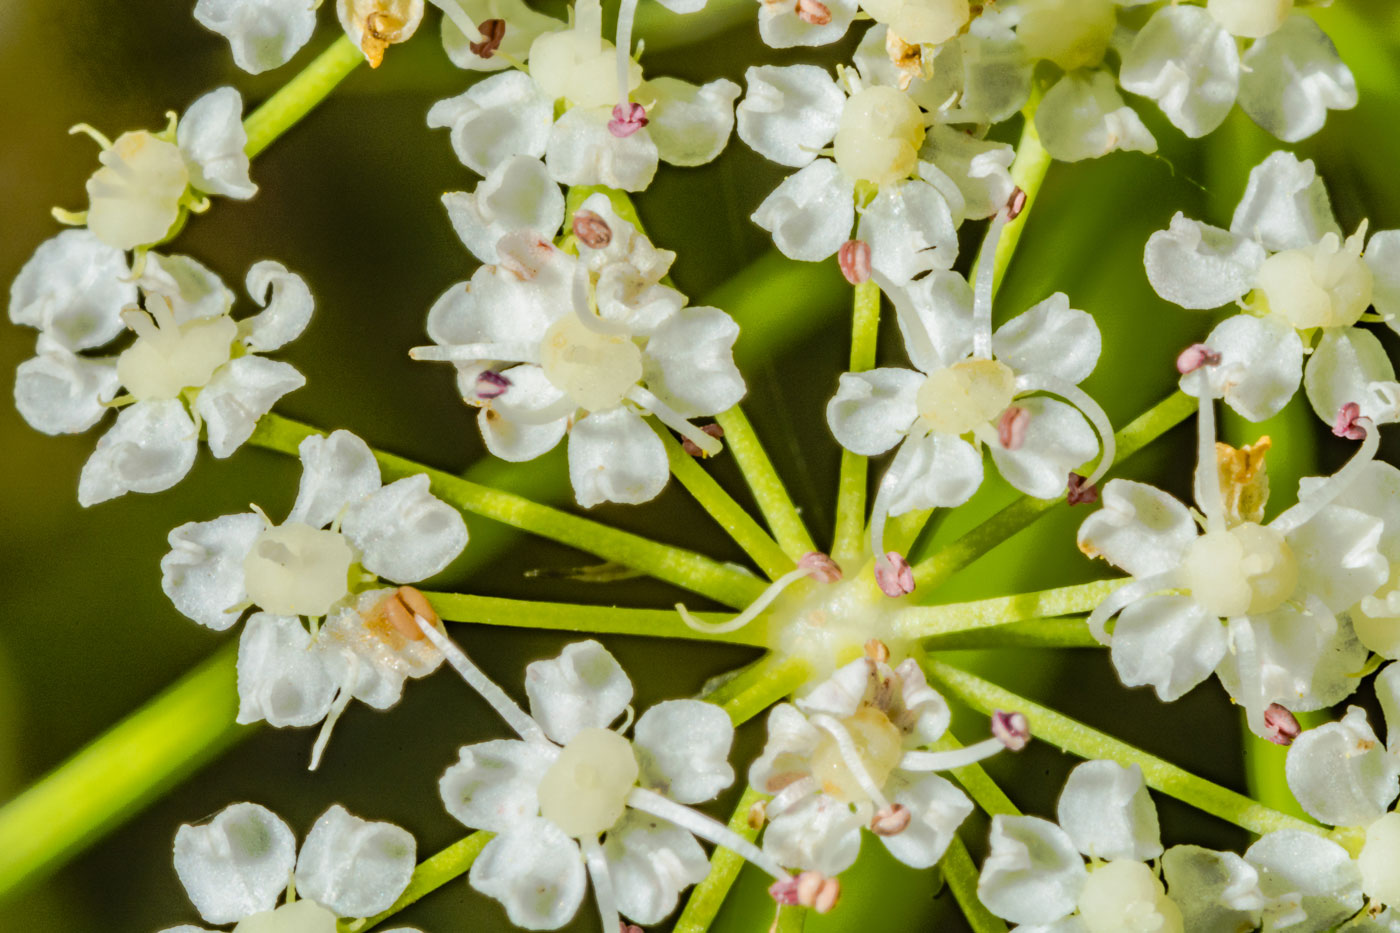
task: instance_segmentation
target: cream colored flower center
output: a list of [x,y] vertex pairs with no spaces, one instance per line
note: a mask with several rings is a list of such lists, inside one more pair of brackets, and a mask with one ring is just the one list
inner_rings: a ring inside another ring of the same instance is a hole
[[1015,31],[1029,57],[1051,61],[1067,71],[1097,65],[1104,57],[1116,25],[1116,14],[1113,0],[1032,0]]
[[1281,252],[1268,258],[1261,267],[1257,277],[1258,287],[1264,296],[1270,310],[1285,315],[1296,328],[1329,327],[1346,327],[1355,324],[1371,303],[1374,282],[1372,272],[1362,257],[1365,224],[1343,243],[1334,233],[1327,234],[1314,246]]
[[332,605],[348,594],[348,574],[354,559],[353,549],[339,532],[316,529],[300,522],[289,522],[266,530],[256,539],[243,564],[246,589],[253,602],[264,610],[278,615],[325,616]]
[[[904,753],[902,735],[883,712],[873,707],[863,707],[852,716],[841,720],[855,747],[864,769],[877,787],[883,787]],[[812,755],[812,773],[821,784],[824,793],[838,800],[850,803],[861,803],[870,799],[850,769],[834,738],[825,734]]]
[[1389,906],[1400,906],[1400,813],[1389,812],[1366,828],[1366,840],[1357,861],[1362,878],[1363,890],[1371,898]]
[[1298,581],[1298,564],[1293,552],[1280,533],[1250,521],[1226,530],[1209,532],[1198,537],[1192,545],[1183,564],[1186,585],[1194,599],[1209,611],[1221,617],[1266,613],[1282,605],[1295,592]]
[[862,0],[859,6],[878,22],[885,23],[896,36],[910,44],[940,44],[956,36],[968,22],[970,15],[969,0]]
[[1144,863],[1130,860],[1116,860],[1100,866],[1091,872],[1081,892],[1078,904],[1082,920],[1089,933],[1184,933],[1184,924],[1179,908],[1167,897],[1160,881]]
[[140,400],[175,399],[186,387],[202,387],[208,383],[217,369],[229,361],[237,331],[237,324],[226,316],[197,319],[178,325],[168,305],[157,297],[151,300],[154,316],[138,312],[126,314],[125,318],[138,333],[137,341],[118,357],[117,372],[122,384],[130,394]]
[[85,183],[90,202],[87,218],[88,228],[103,242],[123,250],[160,241],[177,221],[180,201],[189,183],[189,174],[182,155],[175,145],[160,139],[146,130],[122,134],[112,146],[98,155],[101,166]]
[[558,319],[546,333],[541,346],[541,364],[548,379],[580,407],[589,411],[602,411],[617,407],[628,390],[641,380],[643,371],[641,350],[631,339],[623,335],[603,334],[590,329],[572,313]]
[[927,429],[940,433],[962,436],[978,425],[992,421],[1012,402],[1015,392],[1015,374],[1008,366],[996,360],[969,359],[930,374],[918,391],[916,398],[919,414]]
[[1218,23],[1233,35],[1248,38],[1258,38],[1269,35],[1280,27],[1293,10],[1294,0],[1208,0],[1207,7],[1208,11]]
[[542,816],[575,838],[595,837],[613,826],[622,817],[627,797],[639,777],[639,768],[630,742],[608,729],[584,729],[568,743],[541,779],[537,792]]
[[314,902],[303,899],[274,909],[253,914],[238,923],[231,933],[336,933],[336,918],[334,914]]
[[[585,107],[611,106],[619,101],[615,46],[610,41],[574,29],[542,33],[532,44],[529,55],[529,73],[549,97],[555,100],[566,99],[575,105]],[[629,66],[629,92],[641,84],[642,74],[640,66],[633,62]]]
[[917,154],[925,135],[923,116],[918,106],[905,94],[891,87],[877,86],[860,91],[849,98],[843,110],[834,143],[836,162],[850,179],[888,184],[911,176],[917,167]]

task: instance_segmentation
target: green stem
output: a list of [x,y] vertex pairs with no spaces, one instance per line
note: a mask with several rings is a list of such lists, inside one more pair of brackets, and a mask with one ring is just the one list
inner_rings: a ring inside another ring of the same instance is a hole
[[805,683],[811,673],[806,663],[796,658],[786,658],[766,667],[741,689],[720,704],[736,726],[748,721],[779,700],[789,695]]
[[305,116],[366,58],[348,37],[342,34],[305,68],[246,118],[243,125],[248,136],[245,151],[250,158],[259,154],[278,137]]
[[[868,458],[843,449],[841,455],[832,557],[841,565],[854,565],[863,555],[868,466]],[[876,354],[881,293],[874,280],[868,280],[854,288],[851,348],[849,366],[849,372],[864,372],[874,367]]]
[[817,549],[792,499],[742,409],[738,405],[717,416],[716,420],[724,432],[724,441],[745,479],[773,535],[786,554],[794,560]]
[[[451,622],[596,634],[634,635],[740,644],[761,647],[765,645],[766,632],[762,623],[758,621],[735,632],[717,634],[694,630],[685,625],[674,610],[658,610],[541,602],[437,592],[424,592],[442,619]],[[697,617],[706,622],[724,622],[733,617],[729,614],[695,613]]]
[[1003,920],[990,912],[982,903],[977,894],[979,872],[960,835],[955,834],[941,862],[943,874],[973,933],[1007,933],[1008,927]]
[[[1240,718],[1246,780],[1250,795],[1261,803],[1309,822],[1316,822],[1300,805],[1287,784],[1285,770],[1288,749],[1253,734],[1248,725],[1245,713],[1241,708]],[[1304,729],[1320,726],[1332,718],[1326,711],[1295,714]]]
[[1319,828],[1192,774],[1181,768],[1068,717],[964,671],[941,662],[930,660],[925,667],[935,686],[988,716],[998,710],[1015,710],[1027,715],[1034,736],[1081,758],[1113,760],[1121,765],[1138,764],[1148,786],[1249,831],[1260,834],[1283,829],[1301,830],[1321,834]]
[[375,927],[428,894],[466,873],[489,841],[494,837],[492,833],[477,830],[422,862],[417,866],[407,887],[391,907],[379,914],[361,922],[341,921],[338,925],[339,933],[361,933]]
[[777,933],[802,933],[809,912],[807,908],[794,906],[782,906],[778,909],[776,921],[771,929]]
[[[418,474],[428,475],[434,495],[457,508],[583,550],[709,597],[727,605],[742,609],[765,589],[763,583],[749,574],[693,552],[662,544],[501,491],[390,454],[374,452],[386,482]],[[299,443],[306,437],[324,432],[273,413],[262,418],[248,443],[296,457]]]
[[[713,922],[745,863],[742,857],[725,848],[716,848],[710,860],[710,869],[707,875],[692,891],[672,933],[705,933]],[[754,805],[769,798],[750,787],[746,787],[728,823],[728,828],[751,842],[756,839],[759,829],[750,825],[749,814]]]
[[[1017,218],[1005,226],[994,257],[993,296],[998,291],[1013,257],[1053,160],[1042,144],[1033,120],[1042,96],[1038,83],[1034,88],[1031,98],[1023,109],[1024,123],[1022,132],[1010,170],[1011,179],[1025,194],[1026,200]],[[977,266],[985,259],[979,254],[969,278],[975,278]]]
[[1037,619],[1047,619],[1088,612],[1097,607],[1108,595],[1127,581],[1122,578],[1064,587],[1031,593],[953,604],[905,607],[897,611],[892,622],[895,633],[902,638],[925,638]]
[[[988,816],[1007,815],[1019,815],[1020,811],[986,772],[980,764],[975,763],[950,770],[952,777],[962,785],[972,799]],[[957,750],[965,747],[949,731],[932,747],[937,751]],[[929,662],[925,660],[923,664],[927,668]]]
[[1037,648],[1099,648],[1099,644],[1089,632],[1084,617],[1067,619],[1044,619],[1015,622],[990,628],[976,629],[935,636],[924,641],[922,646],[929,651],[985,650],[1022,647]]
[[[915,565],[914,572],[921,590],[926,595],[956,572],[1025,528],[1063,501],[1063,499],[1043,500],[1020,496],[987,520]],[[1178,390],[1114,434],[1118,452],[1114,465],[1120,464],[1196,411],[1197,401]]]
[[164,692],[102,735],[0,809],[0,892],[7,892],[40,874],[120,822],[251,730],[234,724],[237,707],[234,668],[236,645],[229,643]]
[[774,580],[793,569],[796,563],[731,496],[700,465],[697,458],[690,455],[664,426],[652,422],[652,427],[665,446],[671,472],[705,510],[748,555],[770,579]]

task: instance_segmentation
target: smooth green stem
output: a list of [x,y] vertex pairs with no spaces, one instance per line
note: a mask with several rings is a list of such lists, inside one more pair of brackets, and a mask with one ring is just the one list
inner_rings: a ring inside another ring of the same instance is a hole
[[[843,449],[841,456],[832,557],[840,564],[854,566],[864,553],[865,510],[867,489],[868,458]],[[854,287],[852,337],[849,366],[850,373],[871,370],[875,364],[881,294],[878,286],[872,279]]]
[[923,647],[929,651],[981,650],[1011,648],[1096,648],[1101,647],[1088,630],[1084,616],[1068,619],[1045,619],[1016,622],[989,628],[974,629],[932,637],[923,641]]
[[[1042,96],[1038,84],[1033,91],[1032,98],[1022,110],[1024,121],[1022,133],[1015,150],[1016,154],[1009,171],[1013,181],[1026,195],[1025,203],[1016,219],[1009,222],[1004,229],[994,257],[993,295],[999,290],[1037,200],[1052,161],[1051,157],[1042,144],[1034,122],[1034,118]],[[976,270],[985,257],[979,255],[968,280],[975,278]]]
[[247,139],[244,149],[250,158],[259,154],[276,139],[305,116],[334,90],[337,85],[365,60],[364,55],[347,36],[342,34],[304,69],[243,120]]
[[341,921],[337,928],[343,933],[353,930],[358,933],[372,929],[428,894],[466,873],[489,841],[494,837],[492,833],[478,830],[430,857],[417,866],[407,887],[395,903],[385,911],[362,922]]
[[[710,869],[707,875],[692,891],[672,933],[705,933],[713,922],[745,863],[742,857],[725,848],[716,848],[710,860]],[[769,798],[750,787],[746,787],[728,823],[728,828],[750,841],[756,840],[759,829],[750,824],[749,815],[754,805]]]
[[699,699],[719,705],[723,705],[747,689],[765,675],[768,670],[780,663],[779,656],[768,653],[749,663],[717,677],[711,680],[699,695]]
[[[374,452],[386,482],[418,474],[428,475],[434,495],[460,510],[494,520],[616,562],[739,609],[753,601],[765,588],[761,581],[747,573],[694,552],[653,542],[626,532],[540,504],[513,493],[496,490],[388,453]],[[301,440],[324,432],[273,413],[262,418],[248,443],[296,457]]]
[[691,456],[664,426],[652,422],[652,427],[663,443],[672,473],[716,522],[749,556],[772,581],[795,568],[795,562],[778,544],[701,466],[697,457]]
[[737,406],[717,416],[716,421],[723,430],[725,446],[734,457],[774,537],[787,555],[794,560],[809,552],[816,550],[816,546],[802,520],[798,510],[741,407]]
[[[1063,499],[1043,500],[1020,496],[987,520],[918,563],[913,569],[920,590],[926,595],[956,572],[1027,527],[1054,507],[1062,503]],[[1120,464],[1196,411],[1197,401],[1178,390],[1114,434],[1118,453],[1114,464]]]
[[783,906],[778,909],[776,921],[771,929],[778,933],[802,933],[809,913],[807,908],[795,906]]
[[789,695],[805,683],[811,673],[806,663],[796,658],[785,658],[767,667],[742,688],[720,704],[736,726],[741,724],[756,716],[776,702]]
[[988,716],[998,710],[1016,710],[1027,716],[1034,737],[1087,760],[1108,759],[1125,766],[1136,764],[1140,767],[1148,786],[1249,831],[1260,834],[1283,829],[1301,830],[1322,834],[1319,828],[1192,774],[1179,767],[1021,696],[945,663],[930,660],[925,667],[935,686]]
[[[1248,725],[1246,713],[1241,709],[1240,714],[1241,734],[1243,743],[1245,774],[1250,796],[1264,804],[1309,822],[1316,822],[1300,805],[1287,784],[1285,770],[1288,749],[1253,734]],[[1325,711],[1294,714],[1304,729],[1313,728],[1332,720],[1330,714]]]
[[941,867],[946,881],[974,933],[1007,933],[1008,927],[1003,920],[990,912],[982,903],[977,894],[979,871],[960,835],[955,834],[941,862]]
[[896,636],[904,638],[925,638],[1037,619],[1047,619],[1089,612],[1100,604],[1108,595],[1126,582],[1124,578],[1063,587],[1031,593],[961,603],[930,606],[912,606],[898,610],[892,622]]
[[248,728],[236,726],[235,645],[230,642],[175,684],[102,735],[0,809],[0,892],[7,892],[44,872],[109,828],[117,824],[233,743]]
[[[766,635],[763,624],[759,621],[733,632],[719,634],[697,631],[686,626],[674,610],[658,610],[541,602],[436,592],[424,592],[442,619],[451,622],[596,634],[645,636],[719,642],[764,647]],[[694,613],[702,621],[714,623],[728,621],[732,615],[713,613]]]

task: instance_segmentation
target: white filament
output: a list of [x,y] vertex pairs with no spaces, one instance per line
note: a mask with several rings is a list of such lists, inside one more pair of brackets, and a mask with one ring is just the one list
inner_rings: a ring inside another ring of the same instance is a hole
[[702,431],[668,406],[647,389],[638,384],[627,390],[626,397],[656,417],[663,423],[690,441],[708,456],[713,456],[721,452],[723,447],[720,441]]
[[776,860],[751,842],[717,821],[648,789],[637,787],[630,792],[627,803],[633,808],[665,820],[702,838],[732,851],[779,881],[787,881],[791,877]]
[[637,4],[637,0],[622,0],[619,11],[616,36],[617,74],[619,106],[625,113],[628,108],[629,100],[629,82],[631,37]]
[[687,626],[696,631],[714,634],[721,634],[735,631],[744,627],[760,615],[786,588],[808,576],[810,572],[803,568],[798,568],[781,576],[740,613],[728,621],[720,623],[706,623],[697,618],[680,602],[674,606]]
[[539,345],[526,342],[485,342],[447,346],[423,346],[410,349],[409,355],[413,360],[444,362],[474,362],[492,360],[533,363],[540,363]]
[[1357,418],[1356,423],[1366,431],[1359,450],[1343,468],[1323,482],[1318,492],[1299,502],[1278,516],[1268,527],[1285,536],[1309,521],[1346,489],[1375,457],[1380,439],[1377,427],[1370,418]]
[[914,442],[906,437],[880,482],[872,509],[868,534],[870,543],[877,567],[888,571],[892,566],[886,554],[883,542],[884,531],[889,517],[890,501],[899,485],[903,481],[909,462],[913,458]]
[[1079,387],[1063,379],[1035,373],[1017,378],[1017,393],[1042,391],[1057,395],[1073,405],[1087,418],[1100,438],[1101,454],[1098,464],[1084,485],[1091,486],[1098,482],[1112,466],[1116,455],[1116,440],[1112,426],[1106,414],[1096,401]]
[[1002,232],[1009,218],[1009,211],[1003,207],[991,221],[980,250],[974,288],[973,356],[990,360],[993,356],[992,345],[992,310],[995,268],[995,258]]
[[348,659],[348,668],[346,676],[342,682],[332,705],[324,721],[313,746],[308,770],[313,771],[317,769],[334,727],[336,723],[349,704],[358,677],[359,657],[352,652],[345,652]]
[[870,799],[879,811],[890,810],[890,804],[883,794],[882,788],[876,783],[867,770],[860,753],[846,728],[837,720],[825,714],[818,714],[811,717],[812,724],[826,731],[833,739],[845,766],[862,790]]
[[596,837],[583,837],[580,842],[586,861],[588,872],[593,882],[594,894],[602,925],[602,930],[608,933],[621,929],[615,893],[608,865],[602,849]]
[[766,812],[773,815],[781,814],[820,789],[820,783],[810,775],[799,779],[786,786],[771,799],[766,806]]
[[1144,597],[1173,585],[1177,573],[1173,571],[1153,575],[1136,580],[1113,591],[1093,610],[1088,619],[1088,626],[1092,635],[1100,644],[1107,645],[1111,644],[1111,638],[1106,631],[1106,625],[1109,619],[1132,603]]
[[991,738],[963,748],[939,752],[909,751],[905,753],[898,766],[901,770],[921,772],[938,771],[959,768],[981,761],[1005,750],[1006,746],[998,738]]
[[450,664],[459,674],[507,723],[523,740],[550,744],[539,725],[516,704],[505,692],[482,672],[455,643],[420,615],[415,615],[415,621],[422,632],[444,655]]
[[1226,527],[1226,515],[1223,493],[1221,489],[1215,444],[1216,438],[1214,411],[1214,397],[1208,387],[1208,379],[1203,376],[1200,381],[1198,428],[1198,460],[1194,483],[1195,497],[1206,518],[1208,531],[1223,531]]

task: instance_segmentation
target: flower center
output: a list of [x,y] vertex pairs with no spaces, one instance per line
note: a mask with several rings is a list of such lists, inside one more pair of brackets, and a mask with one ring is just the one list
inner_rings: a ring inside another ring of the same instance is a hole
[[1079,898],[1078,905],[1087,933],[1182,933],[1184,926],[1180,911],[1166,895],[1161,883],[1145,864],[1130,860],[1114,860],[1091,871]]
[[965,434],[978,425],[992,421],[1011,403],[1015,393],[1015,373],[1000,361],[985,359],[969,359],[929,374],[915,397],[919,413],[928,430],[955,435]]
[[1335,234],[1329,233],[1313,246],[1281,252],[1268,258],[1259,270],[1257,281],[1270,310],[1285,315],[1296,328],[1327,327],[1346,327],[1355,324],[1371,303],[1374,277],[1362,257],[1364,226],[1344,242]]
[[568,743],[541,779],[537,792],[542,816],[575,838],[595,837],[613,826],[622,816],[627,796],[638,781],[639,769],[631,745],[626,739],[609,730],[593,728],[583,730]]
[[[599,37],[574,29],[543,33],[532,44],[529,55],[529,74],[552,100],[567,99],[576,106],[587,107],[609,106],[618,102],[617,59],[613,43]],[[641,68],[632,62],[629,73],[629,92],[641,82]]]
[[1370,898],[1387,905],[1400,905],[1400,813],[1390,811],[1366,828],[1366,839],[1358,859],[1358,866],[1362,877],[1363,889]]
[[122,384],[130,394],[141,400],[175,399],[185,387],[202,387],[208,383],[216,369],[229,361],[237,331],[237,324],[226,316],[203,318],[177,325],[169,306],[156,299],[154,317],[137,311],[124,317],[138,333],[137,341],[119,356],[117,371]]
[[1190,548],[1183,566],[1186,584],[1195,600],[1208,610],[1222,617],[1266,613],[1282,605],[1295,591],[1298,581],[1298,565],[1293,552],[1280,533],[1257,523],[1247,522],[1226,530],[1209,532],[1198,537]]
[[970,15],[969,0],[862,0],[860,7],[877,21],[886,24],[897,37],[907,43],[916,45],[925,43],[938,45],[954,37],[968,22]]
[[[855,747],[864,770],[878,787],[883,787],[903,756],[903,737],[884,712],[872,707],[862,707],[852,716],[841,720]],[[812,755],[812,774],[820,781],[824,793],[838,800],[850,803],[861,803],[870,799],[852,772],[833,737],[825,734]]]
[[641,351],[631,339],[625,336],[599,333],[590,329],[572,313],[559,319],[546,333],[541,345],[541,364],[548,379],[558,388],[568,394],[578,406],[589,411],[601,411],[617,407],[629,389],[641,380],[643,372]]
[[305,899],[285,904],[273,910],[252,914],[234,926],[232,933],[336,933],[336,917],[330,911],[311,901]]
[[161,240],[177,220],[180,200],[189,184],[189,175],[179,148],[145,131],[123,133],[111,147],[98,155],[102,166],[89,179],[86,186],[90,201],[87,217],[88,228],[103,242],[123,250]]
[[917,154],[925,135],[923,116],[918,106],[905,94],[891,87],[879,86],[859,91],[850,97],[844,107],[835,139],[835,161],[852,180],[864,180],[879,184],[888,184],[909,177],[917,166]]
[[338,532],[315,529],[300,522],[289,522],[266,530],[256,539],[243,564],[246,589],[252,601],[266,611],[280,615],[325,616],[333,604],[347,595],[349,571],[355,555],[345,538]]
[[1051,61],[1067,71],[1096,65],[1103,59],[1116,25],[1114,0],[1033,0],[1017,27],[1016,34],[1029,57]]
[[1208,0],[1207,8],[1212,17],[1232,35],[1248,38],[1259,38],[1270,34],[1278,29],[1292,12],[1295,0]]

